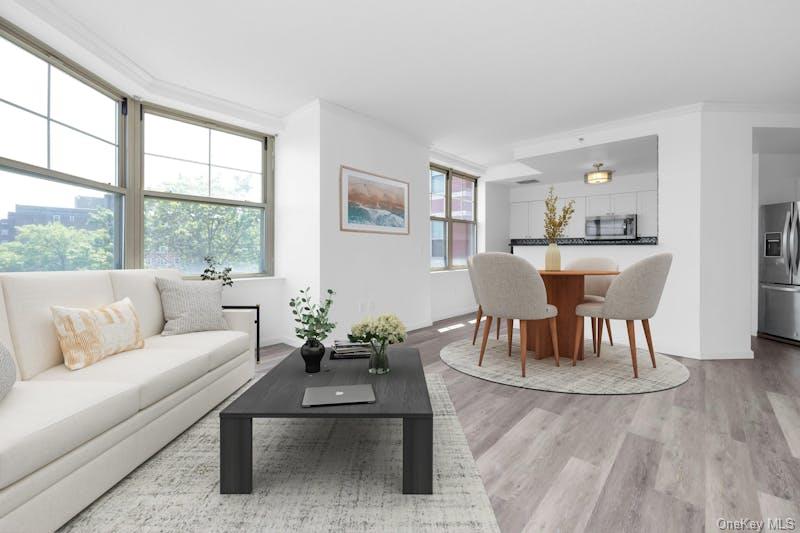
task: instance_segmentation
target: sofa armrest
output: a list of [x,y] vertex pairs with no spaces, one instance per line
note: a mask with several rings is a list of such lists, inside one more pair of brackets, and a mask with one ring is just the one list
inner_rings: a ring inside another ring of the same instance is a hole
[[255,309],[223,309],[223,314],[230,329],[237,331],[241,331],[249,334],[250,340],[250,347],[254,354],[257,348],[256,345],[256,319],[257,315]]

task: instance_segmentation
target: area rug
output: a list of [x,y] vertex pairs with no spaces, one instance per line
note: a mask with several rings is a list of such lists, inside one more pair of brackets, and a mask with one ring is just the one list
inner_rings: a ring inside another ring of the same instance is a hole
[[520,351],[518,342],[513,344],[512,355],[508,356],[507,340],[489,340],[482,366],[478,367],[480,341],[474,347],[468,338],[446,345],[439,354],[442,361],[457,371],[486,380],[517,387],[556,392],[601,395],[646,393],[677,387],[689,379],[689,370],[675,359],[656,353],[656,369],[652,368],[649,353],[645,350],[637,350],[639,377],[634,380],[629,347],[603,344],[599,358],[592,353],[591,341],[585,344],[583,361],[578,361],[574,368],[571,364],[571,358],[561,357],[561,366],[556,368],[553,357],[539,360],[534,359],[532,351],[528,353],[525,378],[521,377]]
[[402,495],[402,420],[257,419],[253,425],[253,493],[248,495],[219,495],[219,411],[222,404],[124,479],[61,529],[69,532],[174,531],[362,532],[373,531],[499,531],[493,510],[445,386],[440,376],[428,375],[427,380],[434,416],[434,468],[433,495]]

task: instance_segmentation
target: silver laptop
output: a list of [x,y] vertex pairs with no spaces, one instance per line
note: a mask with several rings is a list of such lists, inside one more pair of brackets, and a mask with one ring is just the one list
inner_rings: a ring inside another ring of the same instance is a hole
[[364,384],[360,385],[329,386],[321,387],[310,387],[306,388],[301,407],[366,403],[375,403],[375,397],[373,388],[371,384]]

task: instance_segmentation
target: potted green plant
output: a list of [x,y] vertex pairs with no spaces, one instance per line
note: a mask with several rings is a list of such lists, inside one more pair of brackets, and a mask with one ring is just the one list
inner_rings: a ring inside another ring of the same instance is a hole
[[223,286],[227,286],[229,287],[233,285],[233,281],[230,276],[232,269],[230,266],[222,268],[219,267],[219,263],[214,256],[205,256],[204,259],[206,266],[201,275],[201,280],[221,280]]
[[315,373],[320,371],[320,362],[325,352],[325,348],[321,341],[325,340],[330,332],[335,328],[336,324],[329,320],[329,314],[333,301],[334,290],[327,289],[327,297],[318,304],[311,303],[310,288],[305,289],[301,290],[299,296],[291,299],[289,304],[296,321],[295,333],[298,338],[305,340],[300,352],[304,360],[307,373]]
[[348,336],[352,340],[358,342],[369,342],[372,352],[370,359],[369,372],[375,374],[387,374],[390,370],[387,351],[388,345],[403,342],[406,338],[406,328],[395,314],[386,314],[373,318],[366,318],[352,327],[352,333]]
[[554,187],[550,186],[545,202],[545,217],[544,221],[545,237],[548,242],[548,248],[545,257],[545,270],[561,270],[561,260],[560,251],[557,245],[557,239],[562,237],[566,228],[574,213],[574,200],[567,201],[559,214],[557,210],[558,197],[554,194]]

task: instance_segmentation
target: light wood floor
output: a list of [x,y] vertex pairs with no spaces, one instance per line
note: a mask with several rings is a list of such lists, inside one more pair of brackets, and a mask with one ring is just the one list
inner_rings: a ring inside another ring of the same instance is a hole
[[[581,396],[520,389],[484,381],[452,370],[439,361],[438,354],[443,345],[471,335],[470,316],[443,321],[409,334],[408,344],[418,348],[428,373],[440,373],[444,378],[503,531],[590,531],[594,532],[717,531],[717,520],[792,517],[800,527],[800,348],[754,338],[755,359],[743,361],[702,361],[680,359],[691,370],[691,380],[677,389],[642,395],[620,396]],[[262,349],[261,374],[274,366],[292,349],[283,344]],[[465,326],[442,333],[437,329],[461,323]]]

